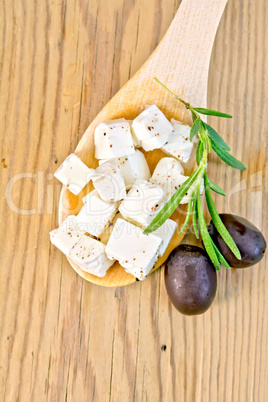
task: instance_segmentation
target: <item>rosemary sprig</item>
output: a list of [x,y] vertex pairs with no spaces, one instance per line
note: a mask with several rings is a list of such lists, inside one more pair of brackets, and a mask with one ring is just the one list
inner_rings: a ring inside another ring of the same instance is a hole
[[203,213],[200,194],[200,187],[202,180],[204,180],[205,190],[205,197],[208,209],[212,219],[217,230],[225,242],[237,258],[242,259],[239,250],[223,223],[216,209],[210,190],[224,196],[226,195],[224,191],[208,177],[207,172],[208,155],[212,150],[227,164],[234,168],[241,170],[245,170],[246,166],[229,153],[230,148],[223,139],[214,129],[201,119],[200,114],[229,118],[233,117],[228,114],[208,109],[193,107],[187,102],[183,100],[175,94],[156,78],[155,79],[160,85],[175,98],[184,104],[187,109],[191,111],[193,120],[193,124],[191,128],[190,135],[191,142],[197,134],[199,139],[196,151],[196,161],[198,166],[194,173],[185,181],[156,216],[145,230],[144,233],[149,233],[154,231],[160,227],[172,214],[178,206],[189,189],[191,189],[191,196],[185,221],[180,233],[184,233],[192,213],[193,228],[197,239],[200,233],[206,251],[216,269],[220,270],[220,263],[229,269],[229,265],[214,243],[208,231]]

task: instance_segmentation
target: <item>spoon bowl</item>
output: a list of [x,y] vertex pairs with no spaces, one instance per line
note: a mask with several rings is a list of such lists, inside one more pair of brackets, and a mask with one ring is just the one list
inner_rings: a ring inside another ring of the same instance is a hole
[[[146,62],[139,70],[119,91],[105,106],[92,122],[80,140],[75,152],[89,168],[96,168],[98,163],[94,155],[94,132],[97,125],[106,120],[121,118],[132,120],[140,113],[145,105],[156,104],[168,119],[174,118],[190,125],[192,124],[191,115],[182,104],[167,93],[153,78],[156,77],[180,97],[195,106],[206,107],[208,75],[210,59],[217,28],[224,10],[227,0],[183,0],[166,34],[158,46]],[[117,262],[109,269],[104,277],[100,278],[85,272],[67,256],[71,265],[80,276],[89,281],[102,286],[124,286],[135,282],[136,278],[127,273]],[[93,187],[89,183],[77,197],[68,190],[62,187],[59,206],[59,224],[70,214],[77,214],[82,206],[82,199]],[[163,264],[172,250],[180,244],[183,236],[178,234],[185,218],[186,207],[182,206],[170,217],[178,223],[178,230],[174,235],[165,253],[157,262],[152,272]],[[157,163],[165,154],[160,150],[155,150],[151,152],[144,152],[150,169],[152,173]],[[191,175],[195,165],[195,152],[192,152],[191,159],[184,165],[185,175]]]

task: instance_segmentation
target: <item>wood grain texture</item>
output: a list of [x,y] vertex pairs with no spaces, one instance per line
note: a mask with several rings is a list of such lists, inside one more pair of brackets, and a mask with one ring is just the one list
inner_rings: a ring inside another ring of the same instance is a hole
[[[110,98],[138,69],[151,53],[167,29],[180,3],[172,0],[88,0],[2,1],[0,5],[0,47],[1,185],[1,221],[0,244],[1,251],[0,306],[0,398],[4,401],[130,401],[267,401],[268,355],[267,331],[268,311],[267,295],[268,277],[266,270],[267,258],[253,269],[221,271],[218,276],[219,281],[217,297],[211,309],[203,316],[192,318],[182,316],[169,304],[163,281],[163,272],[159,270],[144,282],[121,288],[102,288],[83,281],[71,268],[66,260],[49,242],[48,232],[55,226],[60,187],[51,176],[59,162],[74,150],[85,129]],[[249,166],[246,172],[236,172],[220,163],[213,156],[210,160],[210,176],[228,191],[227,199],[215,196],[218,209],[224,212],[231,211],[243,215],[254,222],[267,235],[267,101],[267,5],[265,0],[230,0],[219,28],[210,65],[208,106],[235,114],[233,121],[208,119],[224,135],[234,154]],[[9,183],[13,178],[12,201],[9,193],[7,205],[5,193],[11,190]],[[31,214],[22,213],[15,208],[32,209]]]

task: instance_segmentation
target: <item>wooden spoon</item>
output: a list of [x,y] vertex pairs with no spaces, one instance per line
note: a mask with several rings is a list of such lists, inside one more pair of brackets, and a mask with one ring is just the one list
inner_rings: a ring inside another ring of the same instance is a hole
[[[132,119],[138,115],[146,104],[156,104],[169,119],[173,117],[191,125],[191,117],[183,105],[167,93],[153,78],[156,77],[183,99],[198,107],[206,107],[208,75],[210,59],[217,28],[224,10],[227,0],[183,0],[176,15],[163,39],[144,65],[140,69],[107,104],[92,122],[81,139],[75,151],[87,166],[95,168],[98,164],[94,156],[94,145],[93,136],[95,128],[102,121],[119,118]],[[131,275],[126,273],[119,263],[115,263],[108,271],[104,278],[99,278],[81,270],[78,265],[68,258],[71,265],[80,276],[89,281],[102,286],[123,286],[135,282],[135,278]],[[77,197],[63,187],[61,194],[59,208],[59,218],[60,224],[69,214],[76,214],[82,206],[82,197],[92,189],[90,184]],[[164,256],[158,260],[154,270],[161,266],[172,250],[180,244],[183,237],[176,232]],[[146,158],[152,173],[160,158],[166,156],[159,150],[146,153]],[[180,228],[185,216],[185,209],[181,208],[179,212],[175,212],[172,217]],[[194,167],[194,154],[185,166],[185,174],[189,175]]]

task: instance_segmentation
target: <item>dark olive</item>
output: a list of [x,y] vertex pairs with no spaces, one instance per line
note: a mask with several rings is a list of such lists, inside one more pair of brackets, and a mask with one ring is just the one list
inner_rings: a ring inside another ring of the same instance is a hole
[[259,262],[263,257],[266,247],[266,242],[262,234],[257,227],[247,220],[241,217],[230,214],[219,214],[222,220],[241,253],[241,260],[237,259],[217,231],[212,220],[208,228],[208,229],[211,236],[217,246],[222,254],[230,265],[231,267],[238,268],[242,268],[249,267]]
[[217,285],[217,277],[215,269],[209,258],[204,250],[196,246],[190,245],[181,245],[172,251],[165,265],[165,283],[168,295],[177,310],[186,315],[195,315],[204,313],[209,308],[213,301],[216,293]]

